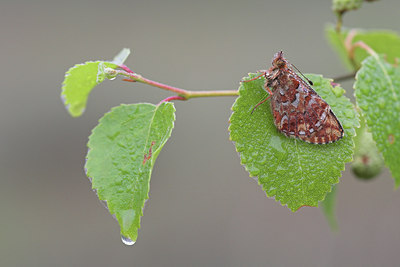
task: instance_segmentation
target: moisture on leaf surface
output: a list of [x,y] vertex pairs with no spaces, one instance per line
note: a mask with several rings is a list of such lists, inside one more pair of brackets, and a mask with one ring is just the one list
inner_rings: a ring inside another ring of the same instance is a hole
[[110,68],[115,69],[122,64],[129,54],[129,49],[123,49],[114,59],[112,62],[99,61],[91,62],[86,62],[82,64],[78,64],[71,68],[66,72],[61,94],[64,104],[72,117],[79,117],[84,112],[89,94],[94,87],[104,81],[107,76],[105,72],[104,73],[105,68]]
[[136,241],[145,202],[148,197],[150,178],[155,161],[162,148],[170,136],[173,128],[175,117],[175,110],[172,103],[163,103],[159,105],[141,104],[122,105],[113,109],[102,118],[93,130],[88,143],[89,150],[86,165],[87,176],[92,179],[92,186],[97,192],[99,199],[106,201],[109,210],[117,219],[121,229],[121,235],[131,240]]
[[363,61],[362,66],[356,76],[356,81],[354,85],[357,103],[365,116],[366,122],[372,133],[373,138],[378,148],[382,153],[386,164],[389,168],[395,180],[396,187],[400,185],[400,115],[400,68],[387,63],[383,55],[374,54]]
[[[335,143],[322,145],[311,144],[295,139],[286,137],[278,131],[274,124],[269,100],[257,108],[253,115],[251,112],[254,106],[261,100],[269,96],[263,87],[265,80],[264,78],[248,82],[242,82],[239,91],[239,95],[232,108],[233,112],[230,119],[230,139],[235,142],[236,150],[240,152],[241,162],[252,177],[257,175],[259,183],[269,197],[273,197],[283,205],[287,205],[293,212],[304,206],[318,206],[318,202],[323,200],[326,194],[331,191],[332,185],[338,183],[341,172],[344,168],[345,163],[351,161],[354,148],[353,138],[355,134],[355,127],[359,126],[358,116],[349,100],[343,94],[344,90],[338,86],[332,88],[331,81],[316,75],[306,75],[314,84],[313,89],[329,104],[345,130],[345,136]],[[256,73],[251,75],[243,80],[256,77]]]

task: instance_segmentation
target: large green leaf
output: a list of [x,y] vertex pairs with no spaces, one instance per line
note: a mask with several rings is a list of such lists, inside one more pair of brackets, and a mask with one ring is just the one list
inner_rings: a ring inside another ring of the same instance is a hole
[[136,241],[138,229],[140,228],[140,218],[143,214],[144,203],[148,197],[150,179],[153,166],[158,155],[171,134],[175,119],[173,103],[163,103],[159,105],[143,104],[122,105],[114,108],[102,118],[93,130],[88,143],[89,150],[85,167],[89,178],[91,178],[93,189],[97,190],[98,198],[107,202],[108,209],[118,220],[121,230],[121,235],[127,240]]
[[395,180],[396,187],[400,185],[400,92],[400,68],[387,63],[383,55],[374,54],[370,56],[362,62],[362,66],[356,76],[356,81],[354,85],[357,103],[365,116],[368,127],[371,131],[374,139],[378,148],[382,153],[386,164],[390,169]]
[[[372,30],[368,31],[362,30],[357,30],[357,31],[351,43],[355,43],[359,41],[363,42],[373,49],[377,53],[385,54],[388,61],[394,63],[396,58],[400,58],[400,36],[396,32],[385,30]],[[349,29],[343,29],[339,34],[334,28],[334,26],[330,25],[326,27],[326,34],[327,38],[333,47],[339,54],[345,63],[350,69],[354,69],[348,58],[348,55],[344,43],[345,40],[350,31]],[[355,59],[356,67],[359,68],[362,61],[369,55],[365,50],[360,48],[355,48]]]
[[[252,176],[258,176],[258,181],[269,197],[273,197],[283,205],[287,205],[293,212],[304,206],[318,206],[318,202],[323,200],[326,194],[331,191],[332,185],[338,183],[341,172],[344,168],[346,162],[351,161],[354,147],[353,138],[355,134],[355,127],[359,126],[358,116],[349,100],[343,94],[343,89],[338,86],[332,88],[331,81],[316,75],[307,75],[314,83],[314,89],[326,100],[341,122],[345,132],[344,138],[332,144],[317,145],[286,137],[278,131],[273,122],[273,116],[270,109],[269,100],[261,106],[252,114],[252,109],[257,103],[268,95],[263,88],[265,78],[242,83],[239,89],[239,95],[232,108],[233,112],[230,119],[230,139],[235,142],[236,150],[240,152],[241,162]],[[249,78],[255,77],[255,74],[250,74]]]
[[110,68],[115,69],[122,64],[129,54],[129,49],[123,49],[114,59],[112,62],[99,61],[91,62],[86,62],[82,64],[78,64],[71,68],[66,72],[62,87],[62,91],[61,96],[65,105],[71,116],[76,117],[80,116],[84,112],[89,94],[94,87],[104,81],[107,76],[105,72],[105,68]]

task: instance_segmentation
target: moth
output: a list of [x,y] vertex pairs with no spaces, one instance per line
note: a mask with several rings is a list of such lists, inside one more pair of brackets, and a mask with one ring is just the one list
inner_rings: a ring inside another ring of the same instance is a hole
[[272,66],[266,71],[261,71],[262,74],[245,82],[254,80],[264,76],[266,80],[264,86],[265,90],[269,93],[268,97],[260,102],[254,107],[252,112],[260,105],[269,99],[271,99],[270,103],[275,125],[280,132],[289,137],[296,138],[312,144],[326,144],[335,142],[341,139],[344,135],[343,127],[327,103],[311,88],[312,82],[309,80],[305,81],[293,70],[293,66],[283,57],[283,52],[281,51],[274,55],[272,62]]

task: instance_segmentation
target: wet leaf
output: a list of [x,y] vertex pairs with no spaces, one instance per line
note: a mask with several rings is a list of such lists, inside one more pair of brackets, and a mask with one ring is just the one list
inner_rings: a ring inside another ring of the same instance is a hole
[[[233,112],[230,119],[230,139],[235,142],[236,150],[240,152],[241,162],[251,176],[258,176],[258,182],[269,197],[273,197],[283,205],[287,205],[293,212],[304,206],[318,206],[318,202],[323,200],[334,184],[338,183],[346,162],[351,161],[354,148],[353,138],[355,134],[355,127],[359,126],[358,116],[349,100],[343,94],[336,93],[344,91],[332,87],[331,80],[315,75],[307,75],[314,83],[313,88],[330,106],[342,124],[345,131],[343,139],[331,144],[320,145],[310,144],[297,139],[289,138],[280,133],[274,125],[269,100],[257,108],[256,112],[251,115],[252,108],[269,94],[263,89],[264,79],[247,82],[242,82],[239,91],[239,95],[232,108]],[[246,79],[253,77],[257,74],[251,74]]]
[[356,81],[354,85],[357,103],[365,117],[368,127],[372,133],[373,138],[379,150],[382,154],[385,162],[394,177],[396,186],[400,186],[400,115],[400,68],[387,63],[383,55],[374,54],[370,56],[362,62],[362,66],[356,76]]
[[145,202],[148,198],[150,179],[155,161],[162,148],[170,136],[173,128],[175,117],[173,103],[164,103],[157,106],[150,104],[139,104],[123,105],[114,108],[102,118],[93,130],[88,143],[89,150],[86,165],[87,175],[92,181],[92,186],[97,192],[99,200],[106,201],[110,213],[116,217],[121,229],[121,235],[131,240],[136,241]]
[[113,62],[99,61],[91,61],[76,65],[72,67],[66,72],[62,87],[62,91],[61,96],[66,107],[71,116],[76,117],[82,115],[86,107],[87,100],[90,93],[95,86],[103,82],[107,75],[104,71],[107,68],[116,69],[126,59],[129,54],[129,49],[124,49],[114,58]]

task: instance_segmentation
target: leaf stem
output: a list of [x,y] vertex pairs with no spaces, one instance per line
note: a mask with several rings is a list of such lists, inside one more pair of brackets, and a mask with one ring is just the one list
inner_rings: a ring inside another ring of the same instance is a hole
[[187,100],[187,99],[181,96],[170,96],[172,97],[168,97],[159,102],[158,105],[163,104],[161,103],[168,102],[174,100]]
[[228,96],[238,96],[238,90],[228,90],[206,91],[191,91],[179,88],[161,83],[148,79],[132,71],[124,65],[120,65],[123,70],[118,70],[110,69],[106,70],[111,74],[117,74],[130,78],[128,79],[123,79],[126,81],[135,82],[139,82],[143,83],[169,91],[176,93],[179,96],[175,97],[171,97],[171,99],[165,99],[162,101],[177,100],[187,100],[191,98],[202,97]]
[[344,75],[338,76],[334,78],[333,77],[334,82],[339,82],[351,79],[355,77],[356,72],[351,72],[353,73],[349,73]]
[[127,72],[130,73],[134,73],[134,71],[133,71],[128,67],[125,65],[123,64],[118,66]]
[[352,64],[355,69],[358,69],[359,67],[356,62],[355,57],[355,48],[359,47],[363,49],[372,56],[376,56],[376,52],[370,47],[365,43],[363,41],[359,41],[354,43],[352,42],[357,33],[357,31],[353,29],[348,34],[344,42],[344,44],[348,54],[348,56]]
[[336,29],[337,33],[340,33],[341,31],[342,26],[343,22],[343,13],[345,12],[336,12],[337,20],[336,25]]
[[368,45],[361,41],[359,41],[353,44],[353,51],[354,49],[354,48],[359,47],[363,49],[367,52],[372,56],[376,56],[377,55],[375,51],[370,47]]
[[353,39],[357,33],[357,30],[353,29],[348,33],[348,34],[344,42],[345,47],[348,54],[349,59],[355,70],[359,69],[359,67],[356,62],[355,60],[354,49],[355,48],[353,42],[352,44]]

